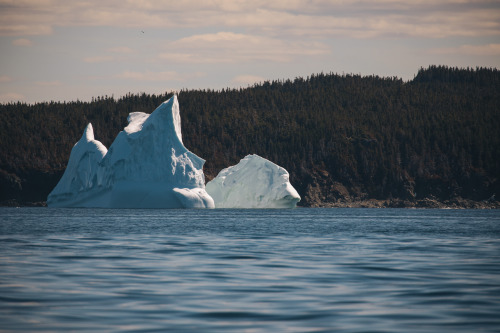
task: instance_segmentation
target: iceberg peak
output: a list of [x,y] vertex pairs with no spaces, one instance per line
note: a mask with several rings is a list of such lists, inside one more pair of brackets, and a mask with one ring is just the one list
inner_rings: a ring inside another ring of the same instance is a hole
[[91,123],[89,123],[86,127],[84,131],[83,137],[84,136],[86,141],[89,142],[94,140],[94,135],[93,128]]
[[151,123],[155,123],[159,125],[162,130],[167,131],[173,136],[174,132],[176,137],[182,145],[181,120],[180,113],[177,95],[174,95],[173,97],[166,101],[161,104],[150,116],[144,123],[144,127]]

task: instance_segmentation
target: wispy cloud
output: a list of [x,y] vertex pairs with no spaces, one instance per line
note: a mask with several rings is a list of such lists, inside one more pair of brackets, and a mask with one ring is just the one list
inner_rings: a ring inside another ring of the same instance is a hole
[[123,55],[129,54],[134,52],[134,50],[128,47],[112,47],[114,48],[109,48],[104,51],[102,55],[86,57],[82,60],[87,63],[100,63],[109,62],[117,60],[122,60],[124,59],[120,56]]
[[133,80],[140,81],[184,81],[192,78],[204,76],[204,73],[193,73],[183,74],[173,71],[163,71],[159,72],[149,71],[140,72],[134,71],[126,71],[116,76],[118,77],[116,78]]
[[489,44],[485,45],[462,45],[458,47],[448,48],[439,48],[431,50],[430,52],[436,54],[461,54],[479,56],[500,56],[500,44]]
[[58,80],[54,80],[56,81],[39,81],[35,83],[38,86],[48,87],[52,87],[61,86],[62,83]]
[[111,56],[95,56],[93,57],[87,57],[83,59],[84,62],[89,63],[99,63],[112,61],[114,58]]
[[53,32],[52,25],[48,22],[41,24],[35,24],[32,22],[27,22],[19,21],[16,23],[12,18],[8,19],[8,24],[4,15],[5,14],[0,13],[0,35],[7,36],[12,36],[35,35],[48,35]]
[[500,35],[500,7],[496,1],[452,0],[384,0],[373,2],[354,0],[313,0],[269,1],[265,0],[247,1],[224,0],[203,2],[191,0],[179,1],[165,5],[165,1],[155,0],[131,1],[105,0],[70,1],[60,0],[26,0],[20,1],[0,0],[0,35],[27,35],[50,34],[55,26],[101,26],[147,28],[193,28],[218,27],[222,30],[244,29],[255,34],[265,34],[271,36],[281,36],[285,35],[323,37],[339,36],[352,38],[408,36],[431,38],[453,36],[477,36],[481,35],[496,36]]
[[23,38],[19,39],[16,39],[12,41],[12,45],[19,46],[32,46],[33,44],[34,43],[30,40],[28,39]]
[[255,35],[241,34],[229,32],[221,32],[213,34],[206,34],[196,35],[178,40],[170,43],[165,48],[169,50],[176,50],[173,52],[167,52],[160,54],[160,58],[171,62],[184,63],[230,63],[250,61],[258,61],[287,62],[299,56],[315,56],[327,54],[330,52],[328,47],[322,43],[311,41],[295,41],[283,40]]
[[14,81],[13,80],[13,78],[9,76],[5,75],[1,75],[3,76],[0,76],[0,83],[5,83]]
[[126,54],[133,53],[134,51],[134,50],[128,47],[115,47],[105,50],[108,52],[113,53]]

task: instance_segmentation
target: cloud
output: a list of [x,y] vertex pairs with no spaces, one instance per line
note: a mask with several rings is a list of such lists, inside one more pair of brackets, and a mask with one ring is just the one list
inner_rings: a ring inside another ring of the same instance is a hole
[[199,29],[211,27],[227,31],[245,31],[251,34],[273,36],[303,36],[326,38],[334,36],[353,38],[386,37],[416,37],[437,38],[453,36],[500,36],[500,7],[495,1],[453,0],[390,0],[370,1],[348,0],[278,0],[274,1],[262,0],[249,1],[235,0],[199,1],[192,0],[178,1],[166,5],[165,1],[155,0],[130,1],[108,0],[69,1],[63,0],[0,0],[0,35],[35,35],[52,33],[54,27],[77,26],[103,26],[144,29],[153,28],[182,28]]
[[[114,48],[109,48],[105,50],[107,54],[96,56],[86,57],[82,60],[87,63],[101,63],[115,61],[120,54],[129,54],[134,52],[134,50],[128,47],[112,47]],[[108,54],[112,52],[113,56]]]
[[126,71],[116,76],[121,79],[126,79],[140,81],[185,81],[192,78],[201,77],[205,75],[199,72],[195,73],[183,74],[173,71],[166,71],[158,72],[148,71],[142,72],[130,71]]
[[480,56],[500,56],[500,44],[488,44],[484,45],[462,45],[458,47],[450,48],[440,48],[431,50],[430,53],[439,54],[458,54]]
[[53,81],[40,81],[36,82],[36,85],[45,87],[49,87],[60,86],[61,84],[61,82],[57,80]]
[[316,56],[328,54],[330,52],[328,47],[323,43],[311,41],[297,41],[283,40],[256,35],[240,34],[229,32],[220,32],[213,34],[206,34],[196,35],[185,38],[170,43],[165,47],[169,50],[176,50],[173,52],[166,52],[159,55],[160,58],[170,62],[183,63],[230,63],[250,61],[288,62],[297,57],[308,56]]
[[96,56],[92,57],[87,57],[83,59],[84,62],[89,63],[97,63],[108,62],[113,60],[113,57],[109,56]]
[[241,86],[249,86],[258,83],[266,81],[264,77],[252,75],[241,75],[234,77],[231,81],[234,85]]
[[51,23],[47,23],[43,25],[36,25],[30,22],[15,24],[10,18],[11,24],[3,23],[7,21],[4,21],[5,18],[3,14],[0,14],[0,36],[11,36],[34,35],[50,35],[53,31]]
[[116,53],[124,54],[133,53],[134,51],[134,50],[128,47],[113,47],[115,48],[111,48],[107,49],[107,52]]
[[1,76],[0,77],[0,83],[12,82],[13,80],[13,78],[9,76],[3,75]]
[[21,94],[17,93],[9,92],[7,93],[0,93],[0,103],[7,103],[21,101],[25,100],[25,96]]
[[12,41],[12,45],[19,46],[32,46],[33,44],[33,42],[31,40],[23,38],[19,39],[17,39]]

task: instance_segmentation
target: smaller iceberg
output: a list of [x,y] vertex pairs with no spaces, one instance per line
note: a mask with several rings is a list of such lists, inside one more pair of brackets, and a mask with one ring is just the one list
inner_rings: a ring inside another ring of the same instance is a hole
[[236,165],[224,169],[211,181],[206,184],[206,190],[213,199],[216,208],[295,208],[301,198],[289,181],[289,173],[284,168],[277,165],[266,159],[254,154],[246,156]]

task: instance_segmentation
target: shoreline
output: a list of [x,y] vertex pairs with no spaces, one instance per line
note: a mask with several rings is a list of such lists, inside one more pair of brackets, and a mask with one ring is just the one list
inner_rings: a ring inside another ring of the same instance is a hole
[[[310,205],[298,205],[297,208],[396,208],[419,209],[500,209],[500,202],[489,200],[477,201],[466,199],[456,199],[441,201],[427,198],[424,199],[412,201],[397,199],[388,199],[384,200],[372,199],[350,201],[324,202],[317,202]],[[47,207],[46,202],[45,201],[37,202],[23,202],[21,203],[16,200],[8,200],[0,203],[0,207]]]
[[339,201],[332,203],[318,203],[307,207],[313,208],[397,208],[420,209],[500,209],[500,201],[489,201],[485,200],[481,201],[477,201],[461,198],[442,201],[426,198],[424,199],[411,201],[398,199],[388,199],[384,200],[372,199],[349,201]]

